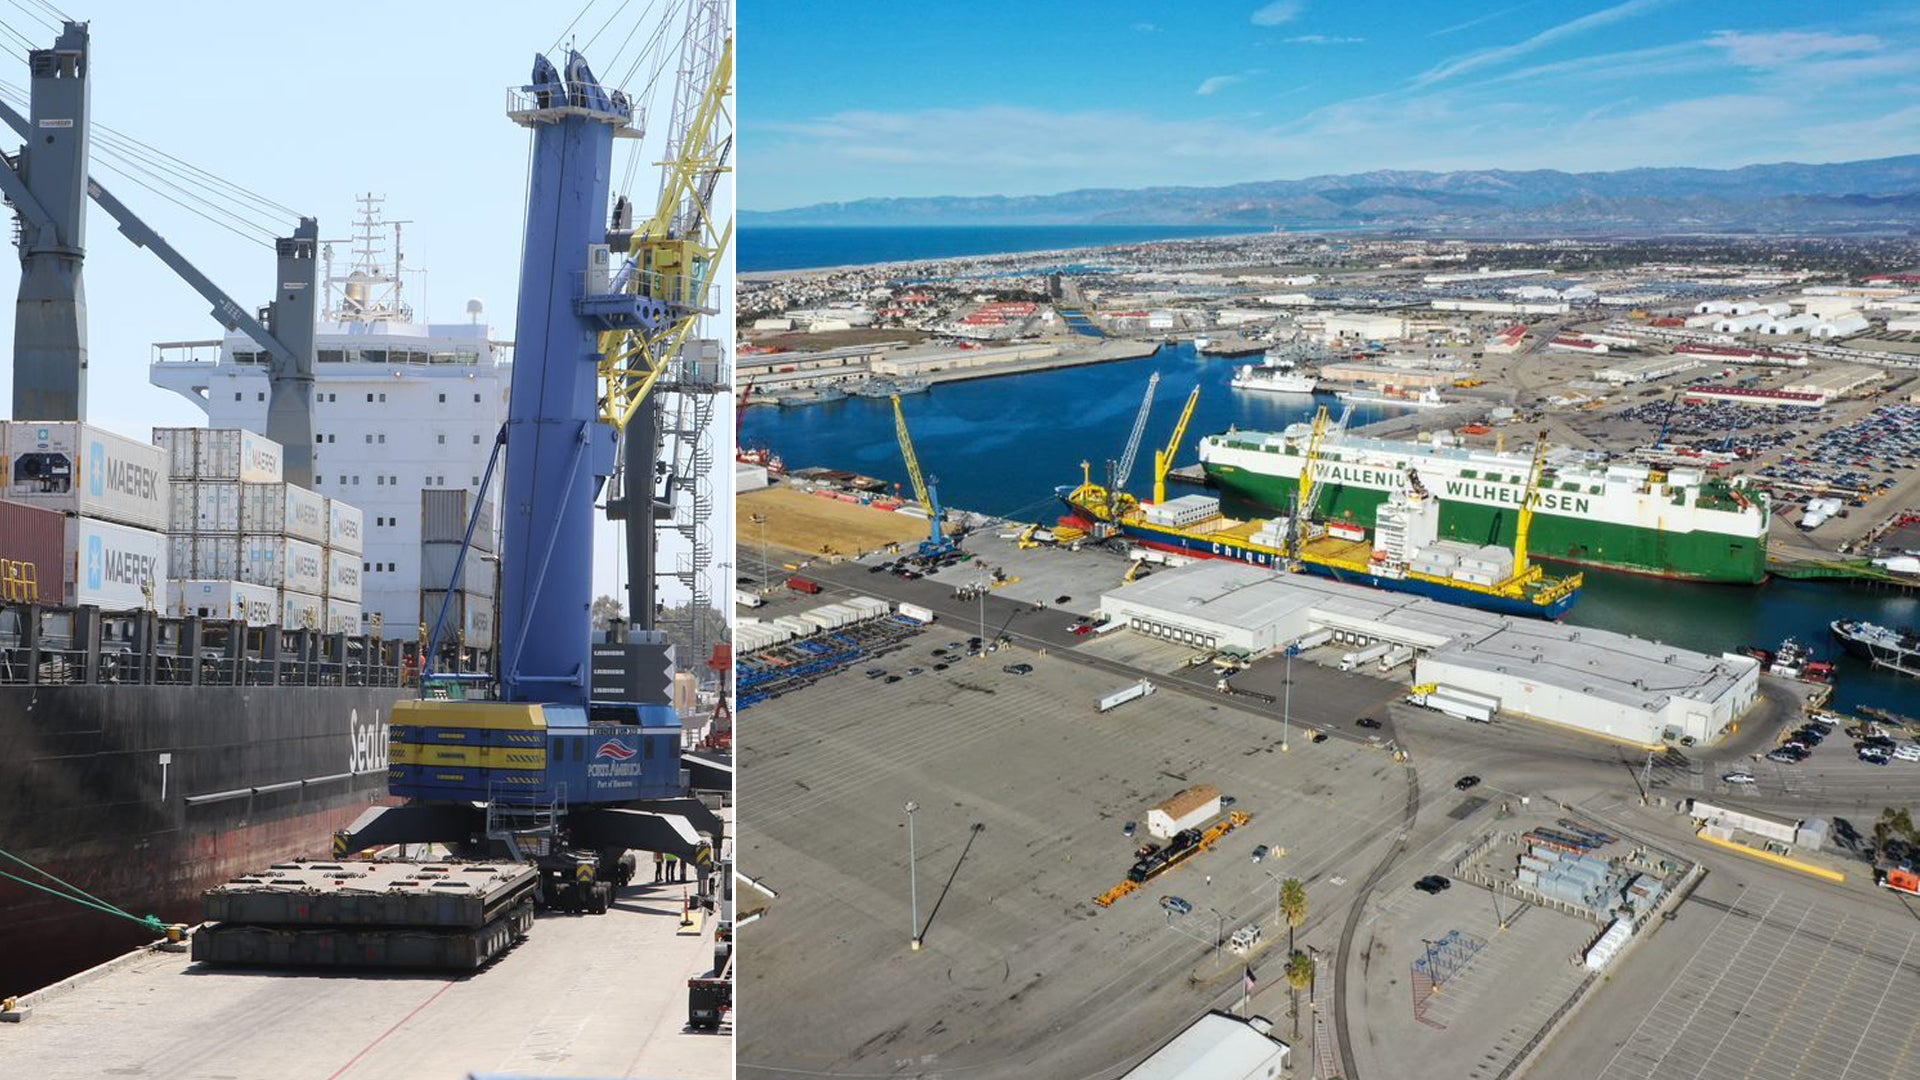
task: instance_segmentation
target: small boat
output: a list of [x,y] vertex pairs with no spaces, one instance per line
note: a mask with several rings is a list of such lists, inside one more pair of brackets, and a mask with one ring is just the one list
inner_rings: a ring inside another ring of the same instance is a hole
[[1296,349],[1276,348],[1266,352],[1260,364],[1244,365],[1238,368],[1230,383],[1232,389],[1287,394],[1312,394],[1318,385],[1318,379],[1309,373],[1299,371],[1296,366]]

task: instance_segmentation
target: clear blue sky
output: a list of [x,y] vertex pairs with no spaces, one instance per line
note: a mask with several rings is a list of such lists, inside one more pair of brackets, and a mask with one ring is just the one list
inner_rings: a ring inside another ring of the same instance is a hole
[[1781,160],[1825,162],[1920,152],[1920,5],[1885,0],[1855,3],[1554,0],[1479,3],[1414,0],[1161,3],[1132,0],[906,5],[859,0],[828,5],[739,0],[739,19],[750,30],[742,51],[742,207],[764,210],[873,196],[1036,194],[1081,188],[1216,184],[1384,169],[1555,168],[1583,172],[1646,165],[1731,166]]
[[[409,276],[408,291],[418,319],[460,320],[468,298],[481,298],[497,338],[512,339],[530,135],[505,117],[506,89],[528,81],[534,52],[551,49],[583,6],[409,0],[405,3],[288,5],[199,0],[185,7],[128,0],[53,0],[68,16],[91,23],[93,119],[319,221],[323,240],[348,236],[358,192],[385,194],[387,217],[406,220],[406,266],[427,272]],[[219,337],[206,303],[151,255],[120,237],[110,216],[90,210],[85,284],[90,318],[90,420],[142,437],[149,427],[205,422],[198,410],[146,381],[151,342]],[[98,178],[249,309],[263,303],[272,284],[273,250],[208,222],[117,173],[96,140]],[[639,5],[593,0],[571,33],[603,81],[619,83],[672,0]],[[0,12],[0,84],[26,87],[25,50],[16,33],[44,48],[57,34],[38,0],[5,0]],[[642,218],[653,204],[667,107],[657,104],[631,193]],[[10,256],[0,270],[0,403],[10,406],[13,303],[18,264]],[[595,586],[613,591],[610,531],[603,531]],[[292,229],[293,217],[247,214],[278,233]],[[718,449],[731,445],[731,409],[723,407]],[[719,551],[731,552],[729,521],[721,520]],[[616,187],[629,151],[616,146]],[[723,575],[715,590],[724,599],[731,584]],[[644,71],[627,88],[638,94]]]

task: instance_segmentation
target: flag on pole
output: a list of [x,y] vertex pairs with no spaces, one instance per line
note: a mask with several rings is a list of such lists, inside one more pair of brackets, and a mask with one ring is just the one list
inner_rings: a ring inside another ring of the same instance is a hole
[[1245,991],[1249,995],[1255,988],[1257,980],[1249,965],[1245,970]]

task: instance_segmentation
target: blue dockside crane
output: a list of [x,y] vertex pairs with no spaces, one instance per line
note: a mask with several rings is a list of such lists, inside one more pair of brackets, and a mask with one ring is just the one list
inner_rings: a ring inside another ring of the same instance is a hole
[[[455,681],[444,698],[402,702],[394,710],[389,738],[390,792],[407,804],[373,809],[335,839],[336,854],[395,843],[440,842],[462,851],[530,858],[542,868],[542,899],[547,906],[600,913],[634,869],[629,849],[663,852],[691,861],[705,873],[722,831],[718,818],[688,791],[682,772],[680,720],[669,699],[672,653],[658,633],[642,630],[598,644],[591,639],[591,548],[596,498],[615,466],[617,431],[603,419],[597,397],[602,335],[611,331],[648,332],[684,315],[675,297],[657,295],[620,273],[609,237],[609,183],[614,139],[636,137],[633,103],[595,78],[583,56],[569,50],[563,70],[538,55],[530,83],[513,92],[508,116],[534,133],[509,416],[482,484],[483,493],[505,449],[498,669],[494,692]],[[596,700],[593,689],[608,667],[624,671],[618,700]]]

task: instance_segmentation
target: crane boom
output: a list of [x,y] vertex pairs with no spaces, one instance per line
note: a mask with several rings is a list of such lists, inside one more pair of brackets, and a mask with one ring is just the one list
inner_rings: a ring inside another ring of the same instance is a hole
[[1115,473],[1114,488],[1116,492],[1125,488],[1133,469],[1146,427],[1155,391],[1161,376],[1157,371],[1150,374],[1146,389],[1127,443]]
[[915,452],[898,395],[890,396],[894,413],[897,438],[917,500],[931,516],[934,512],[934,505]]
[[1534,508],[1539,498],[1539,485],[1543,472],[1548,445],[1546,437],[1547,431],[1541,430],[1537,440],[1517,521],[1514,554],[1514,578],[1522,577],[1529,570],[1528,557],[1528,543]]
[[1158,503],[1165,501],[1165,481],[1174,461],[1175,455],[1194,412],[1200,395],[1200,389],[1197,385],[1191,392],[1164,451],[1156,451],[1155,468],[1154,501]]

